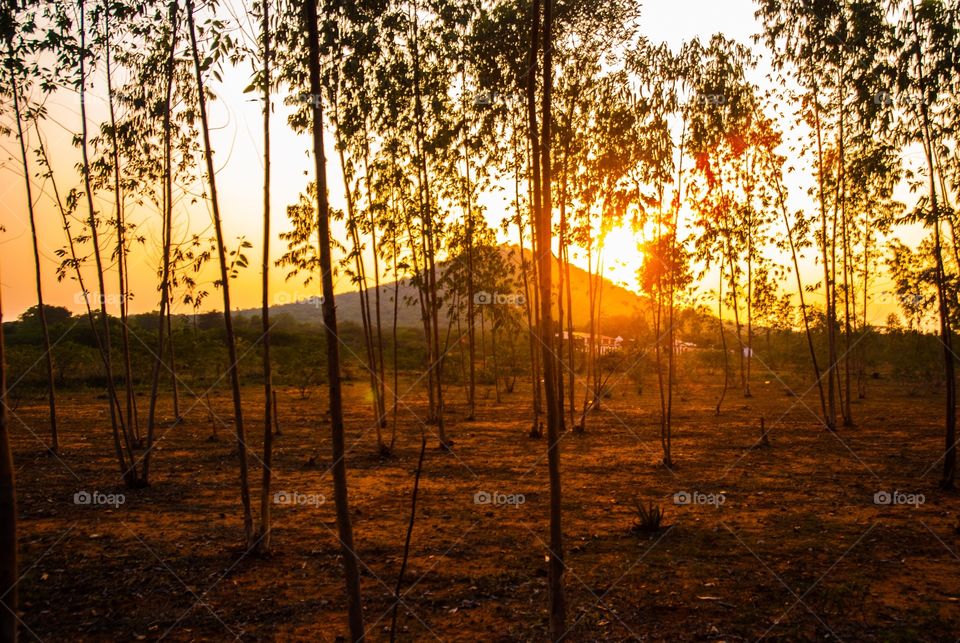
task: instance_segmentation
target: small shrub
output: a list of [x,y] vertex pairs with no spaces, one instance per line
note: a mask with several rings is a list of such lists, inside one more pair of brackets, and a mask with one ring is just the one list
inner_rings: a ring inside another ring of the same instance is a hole
[[635,508],[636,518],[630,530],[634,534],[647,534],[656,533],[662,531],[663,527],[662,523],[664,515],[664,511],[659,505],[655,505],[651,502],[646,506],[641,502],[635,502]]

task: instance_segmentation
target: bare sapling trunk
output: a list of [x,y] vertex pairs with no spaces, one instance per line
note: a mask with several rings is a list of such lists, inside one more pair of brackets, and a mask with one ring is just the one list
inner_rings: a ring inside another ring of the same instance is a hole
[[600,359],[602,352],[600,340],[602,333],[601,327],[602,311],[602,298],[604,282],[603,274],[604,264],[604,235],[601,234],[597,247],[598,263],[598,268],[596,276],[597,284],[595,291],[596,300],[595,313],[596,317],[595,326],[595,358],[593,362],[593,403],[591,410],[595,412],[601,410],[602,398],[602,363]]
[[715,410],[715,415],[719,416],[721,413],[721,408],[728,389],[729,377],[729,355],[724,328],[722,315],[723,311],[723,288],[724,274],[722,260],[719,265],[719,271],[718,294],[717,300],[718,308],[718,323],[721,342],[721,349],[723,353],[722,367],[723,372],[721,393],[717,402]]
[[396,640],[396,631],[398,608],[401,601],[401,590],[409,556],[410,545],[415,522],[419,484],[427,442],[426,437],[422,435],[421,447],[416,470],[411,502],[411,511],[406,533],[402,561],[394,593],[394,603],[392,609],[390,632],[390,639],[391,643]]
[[345,455],[344,423],[341,384],[339,342],[334,294],[330,230],[330,216],[327,198],[326,163],[324,149],[322,88],[320,73],[320,46],[317,10],[317,0],[307,0],[304,4],[304,17],[308,43],[310,93],[314,99],[312,103],[312,131],[318,206],[318,235],[323,302],[322,307],[326,341],[334,488],[337,527],[344,569],[351,639],[356,643],[364,639],[364,627],[361,598],[358,559],[354,547],[353,533],[349,508]]
[[[383,324],[382,320],[380,250],[377,233],[378,222],[377,217],[377,209],[372,206],[376,199],[373,186],[375,183],[372,176],[369,158],[370,150],[369,135],[366,118],[364,124],[365,143],[363,147],[366,182],[369,187],[371,207],[367,207],[372,253],[374,297],[375,340],[376,352],[374,363],[376,386],[375,396],[378,402],[378,421],[381,429],[387,428],[386,389],[386,373],[384,359]],[[385,455],[392,453],[393,447],[392,441],[390,445],[386,445]],[[375,341],[374,336],[371,332],[371,342]],[[368,300],[367,307],[369,312],[370,305]]]
[[[28,214],[30,225],[34,263],[38,313],[41,325],[45,363],[47,372],[47,388],[50,417],[50,438],[49,451],[55,455],[59,450],[59,440],[57,424],[54,364],[43,294],[40,256],[28,156],[24,136],[19,98],[19,88],[14,71],[10,69],[10,80],[17,134],[23,167]],[[8,52],[13,56],[12,45],[8,42]]]
[[270,198],[271,194],[271,146],[270,135],[271,91],[271,51],[269,14],[270,0],[264,0],[262,4],[262,79],[264,164],[263,203],[263,247],[261,268],[262,274],[262,298],[261,302],[264,405],[263,442],[263,459],[259,548],[261,553],[269,552],[271,541],[271,475],[276,396],[272,388],[270,330],[269,281],[271,218]]
[[[467,321],[469,368],[469,379],[467,400],[468,406],[467,421],[475,421],[476,413],[476,350],[474,298],[475,294],[474,273],[474,218],[472,204],[472,192],[470,176],[470,156],[468,136],[469,132],[465,129],[463,146],[465,169],[465,203],[466,225],[467,279]],[[466,69],[464,66],[463,77],[466,88]]]
[[567,351],[569,367],[568,388],[568,401],[570,425],[574,431],[578,428],[575,419],[575,396],[576,370],[574,340],[574,332],[572,298],[572,287],[570,273],[569,246],[563,249],[566,292],[567,314]]
[[229,364],[228,370],[232,391],[234,410],[234,420],[238,451],[245,540],[247,549],[254,547],[254,536],[250,497],[247,448],[243,417],[237,348],[231,309],[229,274],[216,181],[216,173],[213,158],[213,151],[210,136],[203,73],[196,36],[193,0],[187,0],[186,8],[192,56],[196,78],[197,94],[209,191],[209,196],[218,252],[220,279],[223,298],[224,321]]
[[439,323],[439,311],[440,305],[437,283],[435,218],[433,212],[433,199],[431,194],[425,141],[423,108],[421,90],[421,56],[419,50],[419,22],[417,2],[414,2],[411,20],[413,31],[413,75],[416,151],[420,176],[419,186],[422,229],[424,283],[426,298],[429,332],[428,343],[432,346],[429,370],[434,385],[435,415],[433,419],[437,425],[440,449],[447,450],[453,445],[446,435],[444,413],[443,380],[444,351],[440,344]]
[[333,123],[337,149],[343,176],[347,209],[347,227],[353,248],[351,253],[354,263],[354,268],[360,304],[364,346],[367,362],[367,372],[372,400],[378,453],[383,457],[390,454],[384,441],[381,422],[380,376],[377,361],[377,356],[374,344],[374,334],[365,263],[363,256],[363,246],[359,231],[359,223],[356,211],[355,199],[351,185],[353,176],[346,159],[345,146],[340,137],[339,117],[335,102]]
[[[934,234],[935,277],[941,341],[944,364],[945,386],[945,443],[943,473],[940,483],[942,489],[953,489],[955,485],[957,462],[956,421],[956,405],[957,397],[952,325],[951,320],[942,245],[939,197],[936,189],[938,170],[935,141],[932,135],[929,107],[926,101],[919,101],[922,131],[922,142],[928,177],[930,211]],[[916,44],[912,47],[921,86],[927,85],[921,39],[918,26],[915,3],[910,0],[910,27]]]
[[172,297],[168,303],[166,314],[166,319],[167,335],[169,339],[168,344],[169,369],[171,381],[171,387],[173,411],[173,424],[180,424],[183,420],[180,412],[179,379],[177,373],[177,368],[175,344],[173,330],[173,319],[172,307],[173,301]]
[[123,193],[120,175],[120,159],[112,84],[112,65],[110,43],[110,7],[106,3],[104,9],[105,72],[111,134],[110,138],[113,169],[115,212],[115,225],[117,232],[117,248],[116,252],[120,311],[122,357],[123,361],[127,427],[133,437],[134,444],[138,447],[142,445],[136,409],[128,325],[127,263],[126,258],[127,252]]
[[828,418],[828,410],[821,372],[813,340],[812,331],[810,325],[810,317],[807,307],[804,294],[805,290],[800,270],[798,253],[794,236],[793,226],[790,224],[783,187],[778,178],[774,178],[777,194],[777,198],[781,212],[791,253],[793,270],[797,285],[797,290],[807,346],[811,358],[814,380],[818,389],[821,412],[823,418]]
[[17,585],[19,580],[18,571],[17,518],[15,474],[10,442],[7,408],[6,357],[4,346],[2,300],[0,300],[0,640],[12,643],[16,643],[18,639],[18,621],[19,597]]
[[822,141],[822,130],[820,117],[819,90],[815,84],[813,94],[813,106],[817,148],[818,170],[818,196],[820,207],[821,228],[820,233],[820,249],[823,266],[826,309],[826,327],[828,347],[828,363],[826,368],[827,380],[827,398],[825,423],[827,430],[836,431],[836,397],[835,374],[836,361],[835,314],[834,304],[835,300],[835,290],[831,272],[830,250],[824,181],[824,173]]
[[537,348],[534,330],[537,326],[532,300],[528,261],[525,253],[524,242],[525,231],[519,197],[519,177],[515,172],[515,189],[516,217],[519,239],[520,265],[524,291],[524,302],[527,325],[528,344],[531,361],[531,389],[533,421],[530,432],[530,437],[539,437],[539,414],[540,410],[539,399],[539,366],[537,358]]
[[[70,215],[61,197],[57,182],[51,168],[45,145],[35,119],[33,123],[38,135],[38,159],[45,169],[45,176],[49,179],[55,203],[61,216],[62,228],[66,236],[69,254],[69,258],[64,261],[64,266],[69,265],[73,270],[73,274],[82,293],[88,294],[81,269],[81,261],[77,253],[76,244],[74,237],[70,229]],[[102,365],[106,365],[103,342],[98,330],[96,321],[89,297],[84,296],[85,311],[91,333],[95,341]],[[122,478],[126,480],[129,472],[118,432],[114,431],[113,434],[115,451]],[[128,485],[133,484],[128,481]]]
[[[562,529],[560,458],[559,442],[562,411],[558,404],[555,353],[551,298],[552,290],[551,265],[552,213],[551,190],[551,140],[552,50],[552,0],[544,0],[543,19],[543,58],[541,158],[542,200],[541,207],[536,210],[537,246],[537,259],[540,269],[541,342],[547,418],[548,470],[550,493],[550,540],[548,585],[550,602],[549,629],[551,640],[556,641],[564,640],[567,632],[565,622],[564,574],[565,570]],[[529,70],[527,87],[531,126],[531,136],[536,137],[535,83],[533,79],[535,66]],[[534,0],[533,25],[539,20],[538,0]]]
[[[151,386],[150,399],[147,414],[147,425],[146,450],[143,457],[142,476],[145,482],[149,480],[149,473],[153,451],[160,377],[165,350],[166,314],[170,298],[173,197],[172,127],[171,116],[175,58],[178,23],[178,1],[170,1],[169,14],[170,40],[165,72],[165,108],[163,118],[163,195],[162,200],[163,212],[162,255],[160,279],[160,302],[157,320],[158,334],[151,377]],[[207,405],[209,413],[209,399]]]
[[[566,195],[566,155],[564,155],[560,168],[561,177],[560,184],[559,214],[560,218],[558,245],[558,251],[556,261],[558,277],[557,284],[557,314],[556,335],[558,348],[556,357],[557,371],[557,403],[560,410],[560,433],[565,432],[565,404],[564,377],[563,372],[565,367],[564,360],[563,324],[564,316],[564,291],[565,275],[563,263],[564,252],[567,244]],[[571,364],[568,368],[573,368]]]
[[[845,186],[845,120],[843,84],[843,62],[838,71],[838,101],[839,121],[838,138],[837,181],[834,212],[833,256],[834,311],[836,307],[836,258],[835,254],[837,241],[836,227],[839,219],[842,260],[841,268],[842,274],[842,287],[844,302],[844,365],[842,382],[838,379],[838,387],[842,390],[841,409],[843,427],[852,427],[854,422],[852,417],[850,363],[851,358],[850,283],[848,276],[849,254],[847,235],[847,218]],[[835,323],[839,324],[839,319]]]
[[398,327],[400,275],[399,268],[399,222],[394,221],[391,241],[392,249],[392,266],[394,279],[393,302],[393,317],[391,326],[392,346],[392,359],[393,363],[392,372],[393,377],[392,404],[392,420],[390,450],[394,449],[397,435],[399,398]]
[[747,227],[747,281],[746,304],[747,326],[745,358],[746,364],[744,386],[744,397],[749,398],[753,396],[750,387],[753,351],[753,243],[752,225],[748,214]]
[[[81,128],[80,137],[80,145],[82,157],[82,170],[87,209],[87,219],[96,267],[98,286],[99,313],[102,337],[99,341],[107,386],[112,433],[121,469],[121,476],[128,488],[140,485],[134,466],[131,438],[125,426],[113,376],[110,323],[106,307],[105,273],[100,246],[96,212],[93,200],[91,170],[88,153],[88,133],[86,107],[86,61],[85,6],[82,0],[79,5],[80,54],[79,59],[79,85]],[[124,446],[131,465],[127,467],[124,461],[123,450]]]
[[587,240],[587,261],[589,333],[589,337],[586,343],[586,351],[584,363],[584,400],[580,420],[576,428],[577,432],[585,432],[587,412],[592,408],[593,402],[592,394],[594,390],[592,378],[596,356],[596,288],[594,274],[593,251],[592,238]]

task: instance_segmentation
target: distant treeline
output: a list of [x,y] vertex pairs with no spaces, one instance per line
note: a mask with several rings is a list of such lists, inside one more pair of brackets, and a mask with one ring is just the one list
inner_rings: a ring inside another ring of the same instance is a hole
[[[862,382],[877,377],[942,384],[942,368],[938,361],[939,341],[935,335],[896,327],[867,330],[865,336],[853,338],[862,361],[853,377]],[[200,391],[229,384],[222,378],[227,366],[222,313],[172,316],[173,353],[165,355],[167,387],[171,385],[174,372],[181,384]],[[304,394],[326,380],[326,344],[322,326],[281,314],[270,317],[275,384],[296,388]],[[45,306],[52,339],[57,387],[102,387],[106,380],[95,337],[86,317],[57,306]],[[734,325],[725,321],[726,361],[717,318],[703,309],[681,309],[677,318],[678,364],[681,371],[699,370],[722,371],[725,361],[732,378],[736,374],[739,346]],[[601,331],[623,337],[622,348],[602,356],[605,372],[626,372],[636,383],[655,376],[653,349],[655,338],[649,321],[645,317],[612,319]],[[511,388],[515,378],[529,376],[529,344],[523,328],[498,333],[494,343],[490,328],[477,329],[485,334],[477,364],[481,383]],[[43,358],[41,328],[37,308],[33,306],[15,321],[5,323],[10,381],[21,387],[44,388],[45,374],[37,365]],[[753,338],[754,359],[762,363],[755,376],[767,380],[771,371],[803,372],[810,359],[804,335],[794,329],[756,328]],[[135,385],[148,388],[157,338],[157,313],[130,316],[131,352]],[[261,319],[256,315],[236,318],[241,373],[244,383],[261,383]],[[366,381],[363,328],[354,322],[344,322],[339,327],[344,379]],[[398,328],[395,361],[401,372],[421,373],[427,358],[421,328]],[[444,380],[453,385],[464,381],[466,354],[454,326],[445,340],[449,365]],[[826,335],[821,319],[812,329],[817,350],[827,359]],[[390,334],[385,334],[385,360],[392,371],[394,350]],[[583,373],[582,351],[576,351],[573,370]],[[120,337],[120,320],[110,318],[111,334]]]

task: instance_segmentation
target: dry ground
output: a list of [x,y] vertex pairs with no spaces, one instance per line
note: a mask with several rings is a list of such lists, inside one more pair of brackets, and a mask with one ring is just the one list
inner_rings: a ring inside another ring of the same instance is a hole
[[[715,417],[716,375],[694,373],[675,400],[674,471],[662,468],[654,383],[640,397],[620,380],[600,411],[591,414],[585,435],[567,433],[562,441],[568,616],[571,640],[737,640],[956,641],[960,633],[960,533],[958,496],[936,490],[942,441],[940,393],[883,379],[870,382],[868,398],[853,405],[858,425],[831,435],[817,422],[815,394],[792,398],[776,378],[756,381],[751,400],[730,390],[722,416]],[[302,401],[294,391],[280,390],[282,433],[276,446],[274,489],[332,499],[322,504],[276,505],[272,557],[259,557],[242,551],[237,459],[226,390],[210,394],[220,427],[215,441],[206,409],[194,401],[184,424],[162,432],[149,489],[127,490],[118,485],[104,400],[93,393],[62,394],[62,456],[46,457],[32,432],[45,436],[43,398],[21,400],[13,420],[21,521],[21,596],[25,640],[334,640],[348,634],[329,468],[330,440],[322,391]],[[547,514],[545,441],[529,439],[529,393],[519,389],[496,404],[491,393],[481,400],[477,421],[466,422],[461,404],[449,406],[449,431],[456,444],[449,455],[429,443],[399,620],[402,640],[485,641],[543,640],[546,635]],[[387,639],[394,586],[399,569],[425,405],[420,388],[403,399],[395,459],[377,458],[369,407],[357,383],[348,387],[348,460],[351,503],[369,639]],[[630,534],[637,499],[666,507],[664,532],[642,537]],[[251,385],[245,392],[249,444],[258,453],[262,439],[260,391]],[[117,508],[75,505],[74,493],[125,493],[125,502]],[[921,506],[874,504],[876,491],[923,493]],[[673,504],[675,492],[723,494],[723,506]],[[475,504],[475,493],[523,494],[525,503],[511,507]],[[251,456],[255,514],[259,506],[260,460]],[[761,415],[770,429],[771,448],[756,448]],[[802,392],[810,387],[797,375],[790,384]]]

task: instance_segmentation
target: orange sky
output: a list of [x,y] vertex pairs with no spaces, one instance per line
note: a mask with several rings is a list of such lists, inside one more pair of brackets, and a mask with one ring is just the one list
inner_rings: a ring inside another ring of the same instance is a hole
[[[262,121],[259,103],[241,92],[249,82],[249,65],[225,69],[222,85],[211,86],[219,97],[210,107],[226,240],[232,244],[242,234],[255,246],[246,253],[252,263],[233,284],[232,295],[236,308],[259,307],[262,210]],[[12,319],[35,302],[32,256],[21,166],[16,138],[0,138],[0,221],[7,231],[0,234],[0,275],[6,319]],[[705,39],[718,30],[747,44],[758,29],[751,0],[659,0],[645,3],[640,30],[652,40],[665,41],[675,48],[693,37]],[[278,96],[272,121],[273,153],[272,192],[273,228],[277,233],[289,229],[285,211],[312,177],[309,136],[296,136],[285,124],[288,110]],[[80,311],[83,303],[73,279],[57,282],[54,275],[58,260],[54,252],[66,244],[48,185],[34,181],[46,302]],[[48,102],[52,118],[42,125],[62,193],[80,182],[73,167],[79,160],[79,151],[70,144],[71,131],[79,128],[78,96],[62,92]],[[147,221],[141,229],[148,241],[145,247],[136,248],[131,255],[132,312],[155,310],[158,304],[155,270],[160,258],[159,215],[131,212],[130,220]],[[635,291],[639,257],[632,237],[622,230],[609,235],[606,277]],[[306,290],[297,280],[285,282],[283,269],[273,268],[271,274],[272,301],[279,304],[316,295],[316,285]],[[205,201],[191,207],[179,206],[180,233],[211,231]],[[332,206],[343,207],[341,171],[332,148],[327,151]],[[483,196],[491,226],[497,227],[509,201],[501,193]],[[104,116],[105,106],[94,90],[88,101],[88,115],[92,127]],[[210,292],[207,308],[218,306],[221,295],[212,289],[213,270],[203,274]],[[802,185],[790,180],[792,208],[802,207]],[[768,67],[762,60],[752,79],[761,85]],[[274,258],[282,253],[281,242],[275,236],[271,243]],[[875,320],[882,323],[892,307],[885,304]],[[5,108],[2,125],[13,126],[11,110]],[[352,288],[343,275],[336,286],[338,291]],[[116,292],[116,275],[109,274],[108,291]],[[879,301],[885,285],[877,283],[874,296]],[[572,261],[585,267],[585,260],[574,252]],[[97,205],[109,210],[113,205],[106,199]],[[190,312],[181,303],[174,312]],[[334,228],[334,234],[343,239],[342,229]],[[203,186],[193,185],[191,190],[197,194]],[[503,236],[504,242],[515,242],[516,238]]]

